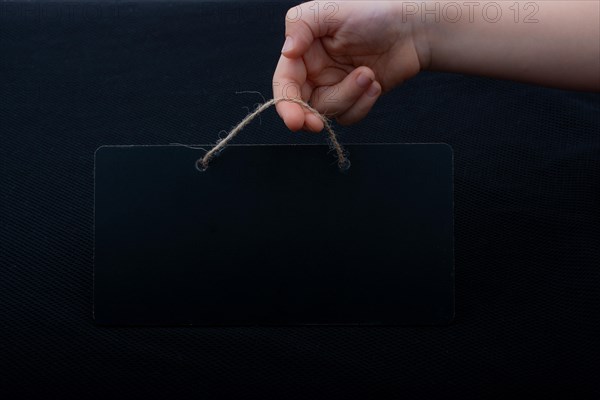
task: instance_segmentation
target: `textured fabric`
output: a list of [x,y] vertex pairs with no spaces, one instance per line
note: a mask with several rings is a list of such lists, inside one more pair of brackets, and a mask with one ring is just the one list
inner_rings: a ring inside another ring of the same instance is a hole
[[[338,129],[342,142],[447,142],[455,148],[456,275],[456,321],[448,327],[395,328],[321,327],[291,328],[98,328],[92,322],[93,154],[103,144],[209,143],[240,120],[262,97],[241,91],[259,91],[270,98],[270,82],[283,40],[285,4],[160,2],[138,3],[0,3],[0,10],[0,397],[8,399],[27,394],[48,397],[105,395],[109,398],[159,396],[210,398],[429,398],[433,395],[490,398],[522,393],[530,397],[592,398],[600,393],[597,375],[600,365],[600,96],[487,79],[425,72],[381,99],[364,122]],[[236,138],[237,143],[322,143],[324,135],[289,133],[271,109]]]

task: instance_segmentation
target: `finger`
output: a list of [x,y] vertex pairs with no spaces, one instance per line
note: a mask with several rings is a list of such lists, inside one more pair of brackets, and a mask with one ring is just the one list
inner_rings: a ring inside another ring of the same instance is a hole
[[[291,59],[281,55],[274,74],[272,85],[274,99],[285,98],[302,98],[302,89],[306,82],[306,69],[302,59]],[[305,124],[305,113],[303,108],[299,105],[295,103],[281,101],[276,104],[276,110],[288,128],[292,131],[296,131],[302,128]]]
[[[301,130],[312,132],[319,132],[323,130],[324,125],[322,120],[320,116],[316,115],[310,110],[302,106],[305,116],[305,123]],[[302,100],[308,103],[314,89],[311,83],[308,81],[302,86]]]
[[358,99],[347,111],[336,118],[337,122],[342,125],[347,125],[355,123],[362,119],[366,116],[382,93],[381,85],[375,80],[370,86]]
[[375,78],[374,73],[370,68],[364,66],[355,69],[340,82],[330,86],[323,86],[314,90],[311,99],[312,106],[322,113],[329,115],[340,115],[348,111],[356,102],[370,87]]
[[324,126],[323,122],[321,118],[315,115],[310,111],[307,110],[306,114],[305,112],[305,125],[302,129],[311,132],[320,132],[323,130]]
[[342,18],[327,18],[332,16],[332,13],[339,12],[339,6],[335,3],[327,3],[323,4],[319,2],[314,1],[301,4],[289,9],[286,15],[286,27],[285,32],[286,40],[282,49],[282,53],[286,56],[292,58],[297,58],[302,56],[309,48],[315,39],[325,36],[334,31],[341,22]]

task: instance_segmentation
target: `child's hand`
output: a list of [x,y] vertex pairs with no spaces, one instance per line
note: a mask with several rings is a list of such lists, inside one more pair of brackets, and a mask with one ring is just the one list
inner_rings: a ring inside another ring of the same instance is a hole
[[[289,10],[286,17],[286,40],[273,79],[274,98],[301,98],[322,113],[335,117],[340,124],[351,124],[365,117],[383,90],[387,91],[419,72],[422,66],[416,41],[418,36],[412,23],[402,21],[399,2],[360,2],[311,2],[302,4]],[[279,114],[291,131],[300,130],[319,131],[323,129],[323,121],[297,104],[289,102],[279,102],[276,107]],[[420,51],[427,54],[421,46]]]
[[[323,114],[334,116],[340,124],[350,124],[365,117],[383,90],[387,91],[425,69],[502,78],[568,89],[600,91],[600,25],[598,1],[549,1],[534,3],[528,1],[502,2],[487,1],[460,4],[453,1],[435,1],[427,10],[426,3],[391,1],[308,2],[290,9],[286,17],[286,41],[273,78],[274,98],[302,98]],[[321,119],[294,103],[278,102],[277,111],[290,130],[320,131],[323,127]],[[524,11],[536,11],[534,20]],[[454,17],[443,11],[454,8]],[[487,9],[493,9],[496,14],[486,14]]]

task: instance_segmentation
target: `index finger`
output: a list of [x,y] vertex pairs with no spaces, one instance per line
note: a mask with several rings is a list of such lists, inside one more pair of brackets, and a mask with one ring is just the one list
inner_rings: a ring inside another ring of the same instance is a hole
[[[306,80],[306,70],[302,58],[291,59],[286,57],[282,54],[277,65],[273,78],[272,86],[275,99],[282,98],[301,98],[301,88]],[[288,128],[294,132],[302,128],[304,124],[304,112],[299,104],[284,101],[276,104],[276,108],[278,113]]]
[[[306,82],[307,71],[303,59],[299,58],[292,59],[285,56],[281,55],[273,77],[273,94],[275,99],[282,98],[293,98],[305,100],[309,99],[312,91]],[[299,104],[290,102],[283,101],[276,104],[276,108],[278,113],[288,128],[292,131],[297,131],[305,127],[310,130],[315,131],[319,131],[323,129],[322,121],[308,111],[303,109]]]
[[[332,32],[340,21],[330,18],[318,18],[317,15],[332,17],[331,8],[335,12],[339,11],[337,3],[327,3],[323,8],[323,12],[315,14],[315,7],[320,7],[319,2],[308,2],[292,8],[286,13],[286,39],[273,79],[273,90],[274,98],[299,98],[306,101],[311,97],[312,89],[306,82],[307,72],[302,56],[308,51],[315,38],[321,37]],[[313,131],[319,131],[323,129],[322,121],[318,117],[303,109],[300,105],[289,102],[278,102],[276,106],[277,112],[290,130],[295,131],[305,127]]]

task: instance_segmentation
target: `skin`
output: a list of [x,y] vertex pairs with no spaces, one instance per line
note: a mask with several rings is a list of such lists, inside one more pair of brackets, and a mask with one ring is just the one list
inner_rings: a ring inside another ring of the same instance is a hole
[[[575,90],[600,91],[600,1],[580,1],[494,2],[476,2],[471,10],[462,2],[452,2],[462,7],[462,17],[457,20],[456,8],[445,1],[430,2],[431,10],[437,2],[439,18],[436,22],[435,14],[423,15],[422,2],[376,1],[307,2],[290,9],[286,17],[286,40],[273,77],[273,97],[300,97],[322,113],[334,118],[342,125],[352,124],[364,118],[382,93],[389,91],[423,70],[440,71],[479,75]],[[321,120],[297,104],[281,101],[276,107],[278,113],[290,130],[320,131],[324,128]],[[502,14],[498,19],[495,6],[500,5]]]

